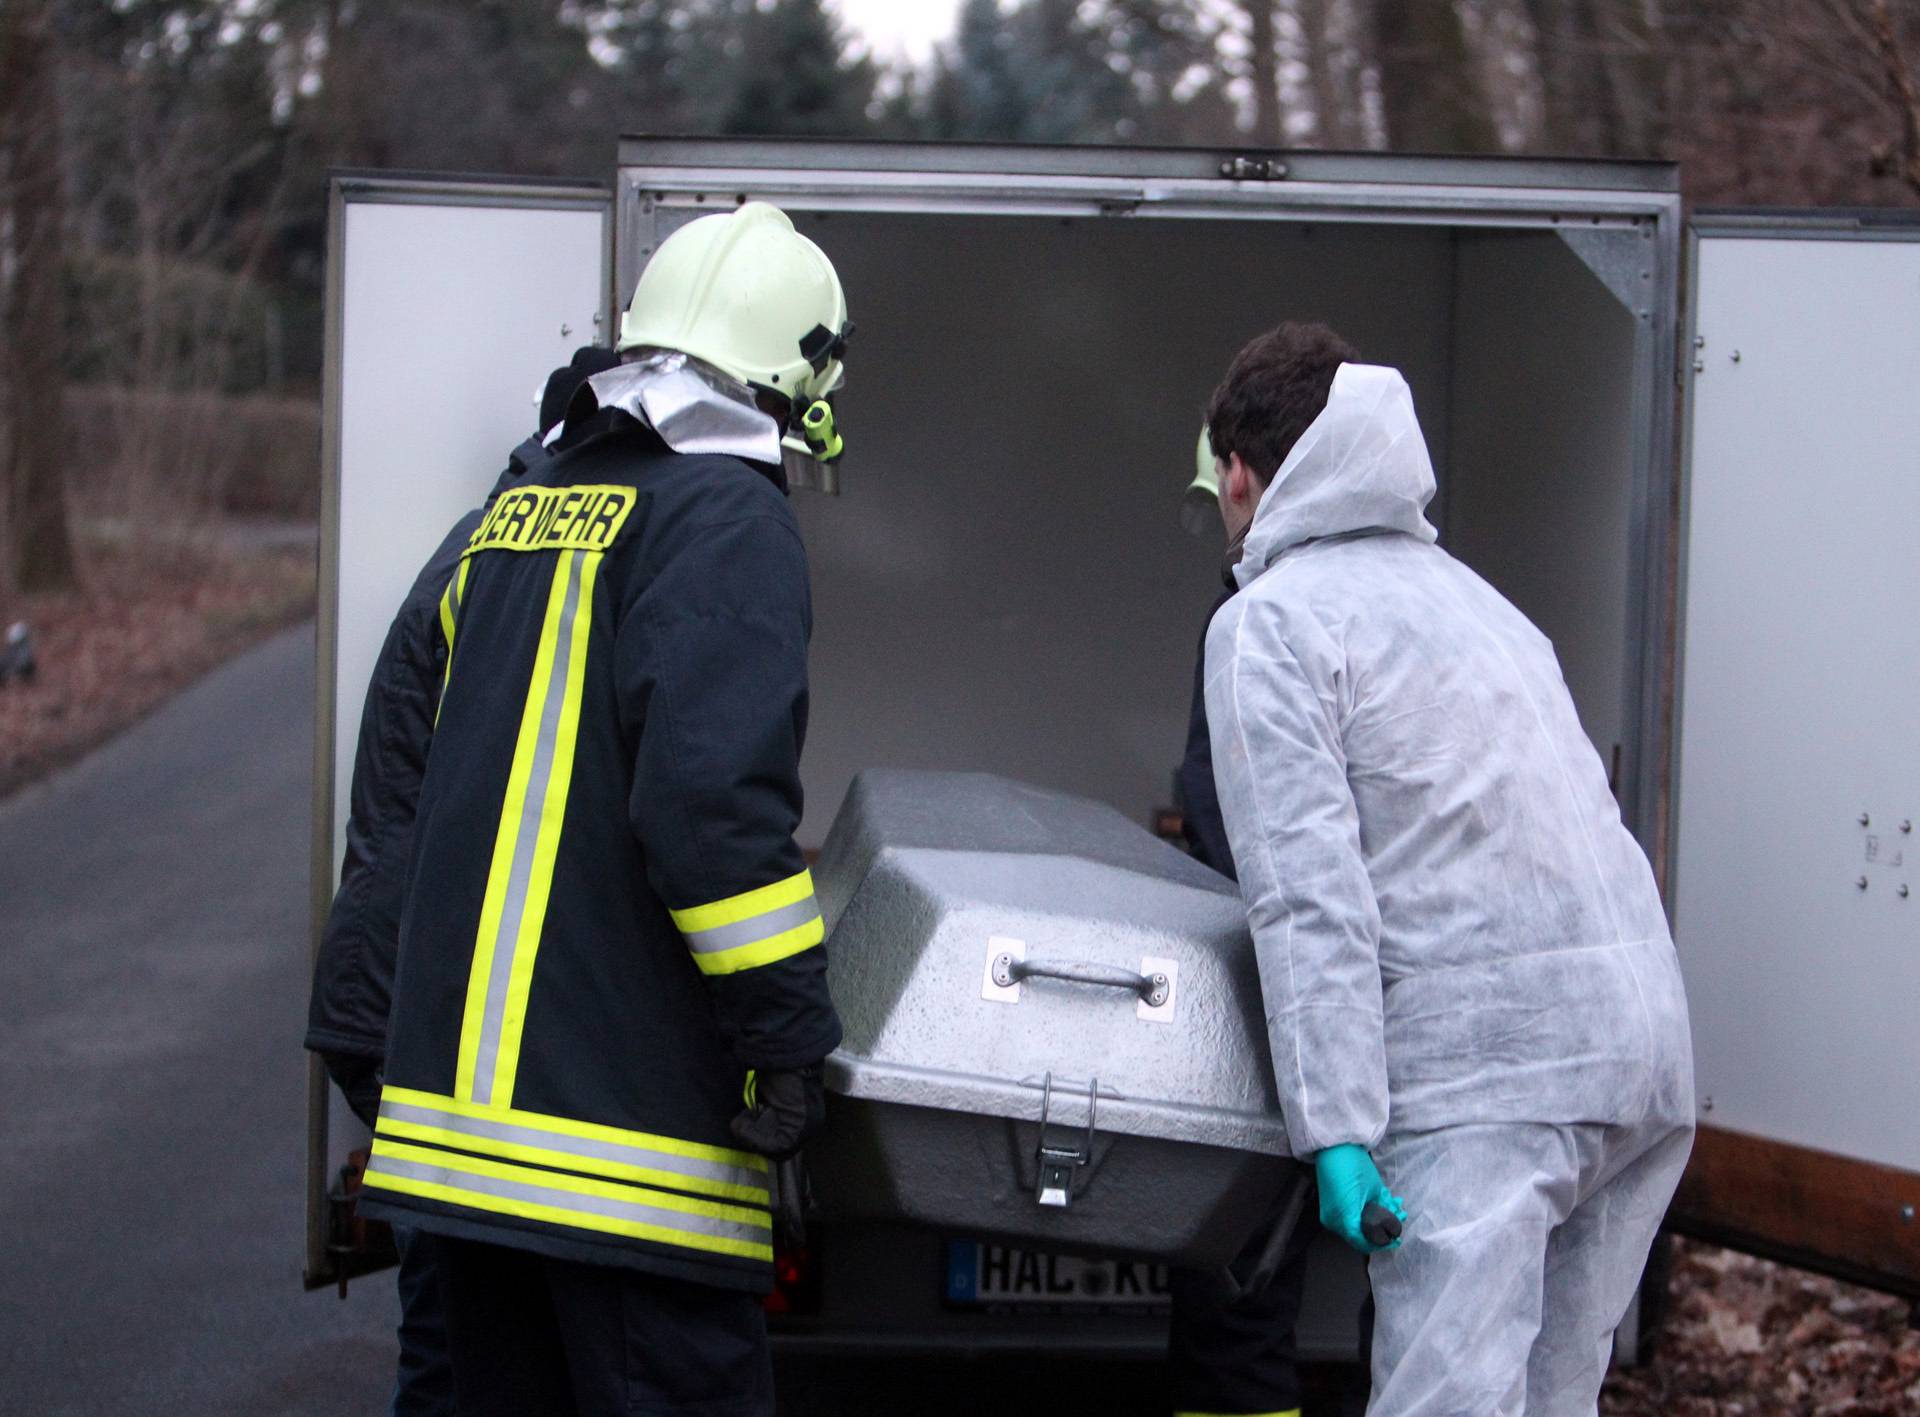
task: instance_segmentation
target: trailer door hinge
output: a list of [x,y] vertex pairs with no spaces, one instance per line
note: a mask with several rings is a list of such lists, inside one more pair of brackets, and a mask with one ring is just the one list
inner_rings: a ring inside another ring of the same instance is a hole
[[1288,175],[1288,165],[1280,159],[1239,156],[1222,160],[1219,174],[1224,178],[1237,181],[1275,181],[1283,179]]

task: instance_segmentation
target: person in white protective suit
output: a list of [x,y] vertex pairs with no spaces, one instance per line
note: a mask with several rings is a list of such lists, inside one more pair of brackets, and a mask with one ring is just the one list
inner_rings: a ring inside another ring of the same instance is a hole
[[[1372,1415],[1594,1414],[1614,1331],[1628,1306],[1692,1144],[1692,1052],[1681,976],[1649,864],[1623,823],[1547,639],[1491,586],[1440,548],[1424,513],[1436,483],[1408,385],[1395,369],[1365,365],[1324,326],[1283,326],[1241,350],[1207,410],[1229,532],[1245,531],[1236,594],[1211,623],[1206,646],[1206,698],[1220,798],[1258,953],[1277,1080],[1293,1150],[1320,1172],[1322,1221],[1367,1254],[1376,1310]],[[1360,1216],[1374,1202],[1405,1219],[1401,1240],[1384,1250],[1365,1239]]]

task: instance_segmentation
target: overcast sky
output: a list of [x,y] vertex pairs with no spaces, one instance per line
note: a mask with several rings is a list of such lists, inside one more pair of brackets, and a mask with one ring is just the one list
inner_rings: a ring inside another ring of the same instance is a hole
[[930,54],[935,41],[947,38],[952,32],[959,0],[828,0],[847,25],[869,44],[878,59],[905,58],[922,63]]

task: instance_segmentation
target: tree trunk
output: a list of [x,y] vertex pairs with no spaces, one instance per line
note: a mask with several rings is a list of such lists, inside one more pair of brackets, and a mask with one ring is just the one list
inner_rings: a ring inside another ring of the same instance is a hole
[[1279,103],[1279,79],[1274,10],[1275,0],[1248,0],[1247,11],[1251,25],[1251,49],[1250,72],[1255,95],[1255,143],[1261,146],[1275,148],[1285,146]]
[[1498,135],[1475,77],[1472,55],[1454,5],[1448,0],[1375,0],[1376,45],[1389,146],[1398,151],[1479,152],[1498,150]]
[[75,568],[65,495],[65,462],[72,454],[64,419],[64,205],[58,87],[51,0],[7,0],[0,12],[0,158],[5,164],[4,209],[11,224],[12,275],[0,297],[0,356],[7,364],[4,386],[9,430],[0,477],[13,578],[22,591],[60,589],[73,583]]
[[1588,156],[1611,155],[1618,150],[1618,125],[1611,111],[1612,101],[1601,61],[1601,45],[1593,0],[1529,0],[1529,8],[1539,40],[1543,84],[1546,94],[1548,143],[1558,152]]
[[1296,11],[1305,36],[1305,47],[1315,108],[1317,140],[1322,147],[1336,149],[1358,147],[1356,107],[1349,87],[1343,80],[1342,56],[1336,39],[1333,9],[1337,0],[1300,0]]

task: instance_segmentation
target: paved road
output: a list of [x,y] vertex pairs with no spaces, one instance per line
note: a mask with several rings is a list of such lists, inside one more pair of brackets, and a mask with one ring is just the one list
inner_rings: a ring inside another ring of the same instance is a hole
[[286,633],[213,675],[75,769],[0,804],[0,1296],[0,1411],[11,1413],[371,1414],[380,1411],[391,1373],[391,1287],[371,1282],[345,1302],[300,1290],[306,873],[313,649],[311,628]]
[[[384,1410],[394,1360],[392,1285],[381,1276],[357,1284],[348,1302],[300,1291],[307,881],[313,641],[310,627],[286,633],[213,675],[73,770],[0,803],[0,1414],[219,1414],[373,1417]],[[789,1417],[957,1417],[982,1411],[1139,1417],[1166,1412],[1155,1365],[987,1361],[782,1362],[779,1377]]]

